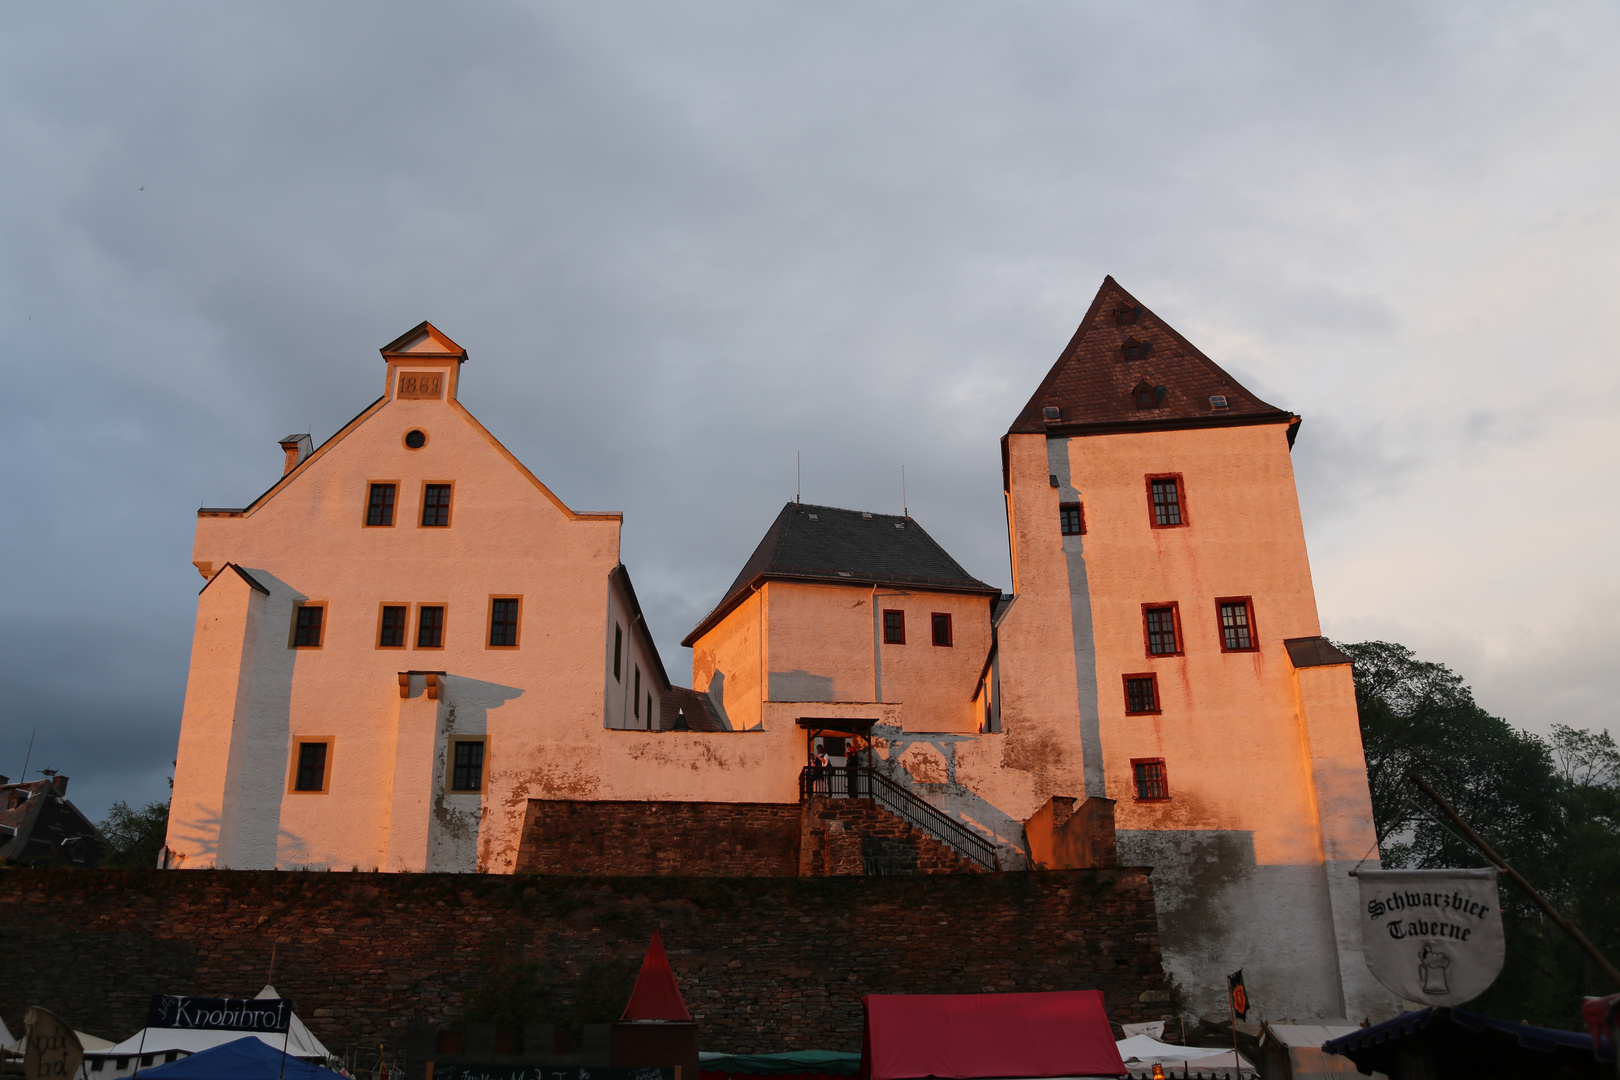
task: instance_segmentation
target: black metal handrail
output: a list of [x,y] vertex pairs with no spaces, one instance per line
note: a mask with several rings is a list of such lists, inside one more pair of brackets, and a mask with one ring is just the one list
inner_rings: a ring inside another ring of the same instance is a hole
[[870,798],[903,820],[969,859],[990,870],[998,869],[994,845],[876,769],[858,766],[822,767],[811,765],[800,771],[800,799],[817,798]]

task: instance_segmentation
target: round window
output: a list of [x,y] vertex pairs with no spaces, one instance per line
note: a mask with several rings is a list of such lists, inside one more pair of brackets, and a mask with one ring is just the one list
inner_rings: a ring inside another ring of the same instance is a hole
[[406,434],[404,438],[404,442],[407,447],[411,449],[419,449],[425,445],[427,438],[424,432],[418,429],[413,429]]

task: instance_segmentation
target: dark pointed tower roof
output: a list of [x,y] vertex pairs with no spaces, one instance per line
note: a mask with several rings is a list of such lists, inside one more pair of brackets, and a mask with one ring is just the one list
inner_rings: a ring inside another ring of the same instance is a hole
[[1275,423],[1290,423],[1290,442],[1299,418],[1260,400],[1108,275],[1068,345],[1009,429],[1009,433],[1098,434],[1120,431]]

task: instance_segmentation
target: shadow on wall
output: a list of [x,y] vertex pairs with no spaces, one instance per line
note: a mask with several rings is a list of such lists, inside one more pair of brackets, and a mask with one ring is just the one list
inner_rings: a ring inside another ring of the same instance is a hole
[[293,675],[300,653],[290,645],[295,605],[308,597],[262,568],[244,568],[268,593],[250,592],[241,654],[242,660],[230,730],[230,746],[223,791],[215,865],[232,869],[273,869],[277,864],[281,838],[280,817],[287,784],[288,754],[292,732],[290,710]]
[[830,702],[835,700],[833,677],[818,676],[803,670],[769,672],[769,700],[773,702]]
[[1022,819],[1013,816],[985,799],[957,780],[955,751],[958,744],[978,742],[977,735],[938,733],[907,733],[898,727],[880,724],[873,726],[874,741],[881,739],[887,744],[887,757],[875,756],[872,764],[888,777],[947,815],[990,839],[999,849],[1002,868],[1012,870],[1028,868],[1028,852]]
[[1257,865],[1252,832],[1236,830],[1119,830],[1116,835],[1120,865],[1151,867],[1164,963],[1182,989],[1186,1006],[1202,1018],[1224,1019],[1227,1008],[1225,974],[1243,968],[1251,1000],[1264,1006],[1267,1016],[1298,1019],[1342,1016],[1344,1007],[1329,895],[1322,865]]
[[474,873],[480,870],[480,827],[494,809],[489,804],[492,777],[484,781],[479,792],[457,792],[450,789],[453,771],[452,747],[457,737],[488,739],[489,712],[524,694],[522,689],[465,677],[448,675],[443,677],[443,703],[440,709],[434,752],[433,790],[426,871],[431,872]]
[[736,730],[726,711],[724,703],[724,693],[725,673],[717,667],[712,674],[708,688],[706,692],[714,712],[726,731],[732,731]]

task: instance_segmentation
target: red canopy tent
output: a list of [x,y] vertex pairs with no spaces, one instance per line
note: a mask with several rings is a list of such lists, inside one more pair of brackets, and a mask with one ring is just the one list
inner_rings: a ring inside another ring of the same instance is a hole
[[631,996],[621,1017],[621,1021],[693,1021],[684,1003],[659,935],[656,929],[652,935],[643,963]]
[[967,1080],[971,1078],[1016,1078],[1098,1076],[1122,1076],[1128,1072],[1117,1050],[1100,991],[1066,991],[1062,992],[967,995],[875,995],[864,997],[865,1023],[860,1080],[910,1080],[927,1077]]

